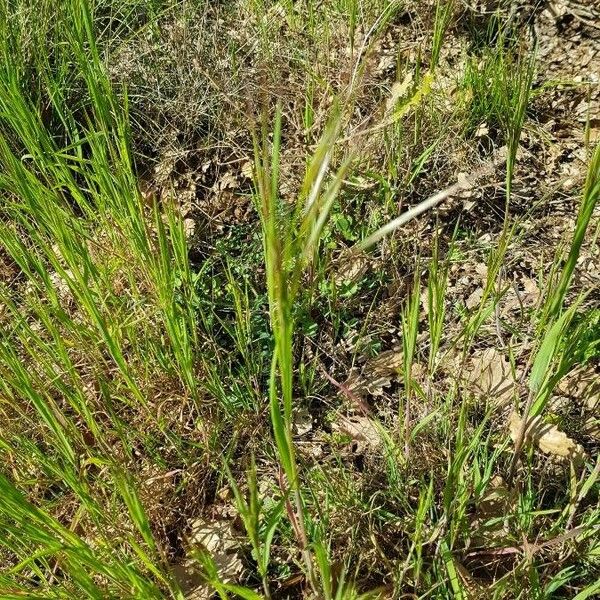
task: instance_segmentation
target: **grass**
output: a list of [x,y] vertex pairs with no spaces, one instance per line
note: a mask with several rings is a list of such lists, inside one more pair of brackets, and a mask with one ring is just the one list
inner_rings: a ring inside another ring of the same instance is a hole
[[[599,519],[597,442],[587,391],[560,403],[573,374],[593,372],[600,352],[594,278],[579,267],[593,255],[600,190],[600,148],[588,148],[587,176],[580,178],[574,227],[552,225],[563,241],[542,258],[527,233],[561,199],[558,184],[523,207],[524,172],[540,166],[520,149],[537,150],[532,91],[540,65],[511,29],[489,37],[483,47],[461,37],[461,10],[455,2],[414,3],[346,1],[321,4],[238,0],[225,7],[204,2],[44,0],[35,7],[23,0],[0,3],[0,275],[0,595],[4,598],[319,598],[331,600],[378,598],[591,598],[597,592]],[[583,448],[577,460],[546,453],[528,431],[533,421],[556,426]],[[523,256],[539,270],[536,301],[517,287],[536,273],[519,265]],[[390,63],[385,45],[405,35],[414,54],[395,49]],[[456,69],[445,46],[455,42],[468,54]],[[512,440],[506,421],[514,410],[522,419]],[[460,209],[459,193],[473,199],[474,209]],[[235,531],[233,543],[222,537],[222,522]],[[194,532],[200,521],[208,535],[202,542]],[[495,151],[506,145],[506,165]]]

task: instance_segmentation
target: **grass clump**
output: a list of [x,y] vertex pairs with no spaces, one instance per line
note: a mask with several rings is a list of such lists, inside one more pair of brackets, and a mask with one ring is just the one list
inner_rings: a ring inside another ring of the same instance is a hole
[[[543,255],[530,232],[565,199],[558,181],[524,206],[525,172],[540,166],[518,150],[543,144],[529,125],[535,56],[500,36],[461,65],[460,91],[469,104],[456,103],[453,44],[469,50],[455,3],[337,2],[189,2],[45,0],[35,9],[20,0],[0,4],[0,451],[0,596],[8,598],[321,598],[328,600],[400,597],[588,598],[597,593],[597,426],[593,414],[598,336],[594,266],[597,225],[600,150],[592,150],[569,206],[578,205],[574,223],[557,219],[549,227],[562,241]],[[485,121],[491,142],[508,146],[503,159],[491,144],[483,154],[471,134]],[[504,212],[486,210],[504,199]]]

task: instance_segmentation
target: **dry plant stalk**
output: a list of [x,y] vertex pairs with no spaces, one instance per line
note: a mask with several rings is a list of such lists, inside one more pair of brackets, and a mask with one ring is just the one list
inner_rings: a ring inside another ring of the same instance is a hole
[[438,192],[410,209],[395,219],[392,220],[362,241],[357,244],[354,248],[358,251],[364,251],[378,242],[386,236],[407,223],[411,220],[440,204],[444,200],[455,195],[461,191],[471,189],[481,179],[490,174],[497,168],[504,164],[507,158],[507,148],[504,146],[498,150],[494,159],[487,163],[470,175],[465,177],[460,177],[456,183]]

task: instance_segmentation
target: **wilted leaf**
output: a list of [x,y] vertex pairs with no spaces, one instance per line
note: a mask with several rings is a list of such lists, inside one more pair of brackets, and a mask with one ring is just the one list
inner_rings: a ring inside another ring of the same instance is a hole
[[352,252],[350,251],[342,254],[336,263],[336,271],[333,278],[334,282],[337,286],[358,281],[367,270],[372,262],[372,259],[364,253],[358,252]]
[[355,373],[350,376],[344,384],[352,393],[362,396],[369,394],[376,396],[383,394],[383,388],[388,387],[392,382],[397,380],[403,363],[403,355],[401,351],[397,350],[390,350],[381,353],[376,357],[367,361],[359,373]]
[[307,408],[302,408],[294,413],[293,418],[293,426],[295,434],[299,436],[305,435],[311,431],[313,426],[313,421],[312,416],[310,412]]
[[413,80],[413,72],[412,70],[407,73],[402,81],[396,81],[393,85],[391,91],[390,96],[386,102],[386,113],[390,113],[395,107],[397,102],[406,95]]
[[503,311],[509,311],[518,310],[522,308],[530,308],[536,306],[539,300],[541,293],[536,281],[528,277],[523,277],[519,285],[515,284],[515,288],[510,288],[503,299],[502,307]]
[[[239,555],[239,544],[231,523],[223,520],[210,521],[202,519],[198,519],[192,523],[191,532],[187,541],[187,556],[192,556],[197,552],[207,552],[210,556],[216,567],[219,580],[224,583],[233,583],[238,581],[243,571],[243,564]],[[187,600],[207,600],[212,597],[214,590],[206,584],[201,573],[201,567],[192,559],[188,558],[184,562],[174,566],[172,571],[184,593]]]
[[466,307],[470,310],[480,305],[483,295],[483,288],[479,287],[473,292],[469,296],[466,301]]
[[488,348],[475,354],[470,360],[468,364],[470,368],[465,377],[469,391],[483,400],[488,400],[496,406],[501,406],[511,401],[514,395],[516,383],[510,363],[505,356],[493,348]]
[[578,366],[565,376],[557,385],[557,389],[560,393],[583,403],[588,410],[595,410],[600,403],[600,374],[593,364],[585,366]]
[[383,440],[379,429],[376,423],[366,416],[355,415],[353,416],[340,416],[332,426],[333,431],[347,435],[355,442],[357,442],[357,452],[361,453],[368,449],[372,451],[378,449],[381,445]]
[[[580,460],[584,455],[584,451],[582,447],[554,425],[543,423],[540,417],[535,417],[528,429],[526,433],[526,438],[527,442],[536,444],[542,452],[556,456],[563,459]],[[517,439],[522,426],[522,420],[515,411],[510,415],[509,426],[510,434],[514,443]]]

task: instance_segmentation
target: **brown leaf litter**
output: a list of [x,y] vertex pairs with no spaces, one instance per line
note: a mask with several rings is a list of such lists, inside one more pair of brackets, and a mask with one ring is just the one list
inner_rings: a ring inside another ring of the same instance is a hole
[[239,552],[239,541],[230,521],[197,519],[191,525],[191,532],[187,541],[187,558],[182,562],[172,567],[172,571],[187,600],[209,600],[215,592],[205,582],[196,560],[192,559],[194,552],[208,552],[216,566],[219,579],[224,583],[235,583],[239,581],[244,569]]
[[[528,426],[525,436],[528,443],[532,443],[538,447],[541,452],[554,456],[559,460],[569,460],[577,462],[583,459],[584,455],[583,447],[553,425],[544,423],[541,417],[539,416],[534,418]],[[523,422],[523,421],[516,412],[512,412],[509,419],[509,430],[511,438],[515,443],[518,438]]]
[[452,375],[459,380],[466,392],[481,401],[486,401],[496,408],[504,407],[510,404],[518,393],[518,383],[520,374],[519,370],[514,370],[507,357],[495,348],[491,347],[484,349],[477,350],[463,361],[462,356],[455,352],[451,352],[444,356],[441,365],[445,372]]
[[356,415],[351,416],[339,416],[332,425],[332,431],[349,436],[356,445],[355,449],[357,454],[363,454],[368,451],[373,452],[381,449],[383,441],[382,430],[372,419],[366,416]]
[[600,365],[590,365],[578,366],[574,369],[558,383],[556,391],[568,404],[577,406],[582,418],[581,433],[595,443],[600,442],[600,421],[597,410],[600,405]]
[[343,253],[336,262],[333,280],[337,286],[356,282],[366,273],[370,266],[372,267],[374,262],[373,258],[364,253],[350,250]]
[[362,398],[367,395],[378,396],[382,395],[384,388],[389,387],[393,382],[398,380],[400,371],[403,364],[403,353],[398,349],[392,349],[381,353],[374,358],[367,360],[360,371],[356,371],[350,374],[344,385],[350,392]]
[[557,384],[557,391],[566,396],[583,402],[587,410],[594,411],[600,404],[600,368],[593,365],[588,365],[584,366],[579,366],[574,369]]
[[474,546],[485,547],[496,546],[508,537],[510,531],[508,524],[509,515],[515,510],[517,494],[509,488],[501,476],[497,475],[492,478],[487,486],[484,494],[476,503],[475,511],[471,522],[471,526],[474,532],[472,542]]
[[504,406],[512,401],[516,393],[517,381],[511,365],[507,358],[495,348],[489,348],[476,352],[468,361],[469,368],[465,375],[464,381],[471,392],[480,398],[488,400],[493,406]]

